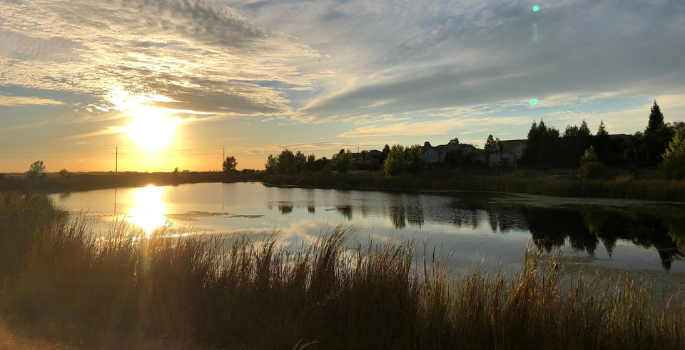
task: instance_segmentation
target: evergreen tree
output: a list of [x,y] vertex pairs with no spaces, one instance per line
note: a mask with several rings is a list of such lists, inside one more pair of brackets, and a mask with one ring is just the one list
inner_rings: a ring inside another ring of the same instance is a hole
[[598,156],[600,161],[604,163],[609,163],[609,159],[612,153],[611,146],[611,139],[602,120],[601,122],[596,135],[593,140],[593,145],[596,152]]
[[664,124],[664,117],[655,99],[649,117],[648,127],[647,128],[646,133],[652,132],[656,132],[658,130],[659,126]]

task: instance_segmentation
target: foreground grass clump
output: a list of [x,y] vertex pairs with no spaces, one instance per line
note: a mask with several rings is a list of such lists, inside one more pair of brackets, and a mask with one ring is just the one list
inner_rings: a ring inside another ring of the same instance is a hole
[[555,261],[543,261],[537,254],[528,254],[524,269],[511,280],[499,274],[489,275],[476,270],[451,279],[439,259],[430,258],[422,264],[414,264],[414,244],[375,243],[363,249],[346,249],[345,240],[350,231],[341,226],[311,245],[293,251],[278,245],[275,235],[258,242],[240,234],[225,240],[201,238],[172,238],[159,231],[149,237],[118,230],[112,240],[94,241],[82,221],[70,220],[45,197],[0,193],[0,246],[5,254],[0,255],[0,315],[13,331],[88,348],[130,348],[153,341],[209,348],[281,349],[595,349],[681,349],[685,347],[684,306],[660,301],[658,308],[650,289],[638,284],[605,284],[583,278],[566,279]]

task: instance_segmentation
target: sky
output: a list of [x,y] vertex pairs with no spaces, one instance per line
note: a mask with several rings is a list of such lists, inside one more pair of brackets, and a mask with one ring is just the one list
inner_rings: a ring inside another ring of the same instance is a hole
[[489,134],[504,140],[525,138],[532,122],[541,120],[561,130],[585,120],[594,133],[602,120],[610,133],[632,133],[645,129],[652,100],[657,100],[667,122],[685,121],[685,0],[432,0],[235,0],[0,0],[0,172],[24,172],[34,160],[43,160],[49,171],[113,171],[118,146],[118,171],[220,170],[223,154],[236,157],[239,168],[263,169],[267,156],[285,149],[329,157],[341,149],[380,149],[386,144],[444,144],[453,138],[482,147]]

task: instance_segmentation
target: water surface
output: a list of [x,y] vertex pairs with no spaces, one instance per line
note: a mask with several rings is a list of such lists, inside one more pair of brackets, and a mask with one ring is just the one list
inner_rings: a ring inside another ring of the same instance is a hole
[[527,197],[476,193],[444,193],[363,191],[266,187],[260,183],[205,183],[174,186],[113,189],[53,195],[56,202],[75,212],[83,212],[96,219],[95,234],[106,236],[115,220],[123,220],[149,233],[161,226],[169,226],[182,232],[199,232],[212,235],[228,235],[243,231],[258,239],[277,229],[283,242],[297,245],[312,241],[339,224],[352,225],[358,229],[348,244],[364,246],[372,239],[416,240],[420,246],[425,242],[449,259],[450,266],[455,270],[482,263],[489,267],[499,263],[519,265],[528,245],[548,253],[558,251],[569,259],[592,267],[639,271],[662,276],[669,273],[672,280],[685,282],[685,221],[680,214],[683,207],[625,202],[631,205],[606,205],[606,201],[584,200],[581,204],[565,205],[563,200],[554,201],[555,205],[547,205],[544,200]]

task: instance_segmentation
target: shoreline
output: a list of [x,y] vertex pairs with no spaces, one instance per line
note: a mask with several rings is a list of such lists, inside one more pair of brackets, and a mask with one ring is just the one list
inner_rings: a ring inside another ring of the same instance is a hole
[[148,185],[163,186],[172,186],[197,183],[227,183],[251,181],[259,181],[260,174],[245,175],[240,173],[228,175],[221,172],[162,173],[138,173],[128,172],[126,173],[75,173],[68,177],[63,177],[56,174],[50,174],[46,177],[32,179],[24,177],[8,176],[0,178],[0,192],[15,191],[29,193],[33,192],[48,193],[65,193],[125,187],[143,187]]
[[395,190],[431,192],[429,191],[457,191],[480,192],[495,194],[536,195],[550,197],[610,199],[619,200],[641,200],[674,204],[685,202],[685,182],[661,179],[635,179],[621,176],[611,180],[582,180],[578,179],[540,176],[536,177],[523,177],[510,174],[502,175],[463,175],[456,172],[425,172],[419,175],[390,177],[367,174],[333,175],[325,177],[319,174],[295,176],[289,175],[264,175],[262,181],[265,186],[334,189],[391,191]]
[[0,177],[0,191],[55,193],[65,193],[124,187],[165,186],[199,183],[229,183],[257,181],[268,187],[373,191],[398,191],[430,193],[485,193],[495,195],[519,195],[588,199],[643,201],[648,201],[655,205],[677,205],[685,203],[685,182],[661,179],[635,179],[621,176],[611,180],[580,180],[569,177],[549,176],[522,176],[514,174],[493,175],[473,174],[461,174],[457,171],[453,172],[441,172],[429,171],[418,175],[389,177],[373,173],[331,174],[324,176],[319,173],[308,175],[276,175],[260,173],[246,174],[239,173],[228,175],[220,172],[163,173],[77,173],[67,177],[51,174],[44,178],[31,179],[26,177],[8,176]]

